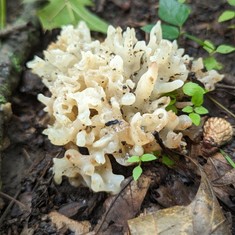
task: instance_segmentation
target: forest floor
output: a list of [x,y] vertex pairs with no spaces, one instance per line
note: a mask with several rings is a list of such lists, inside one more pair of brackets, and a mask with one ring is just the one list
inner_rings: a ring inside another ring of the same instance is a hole
[[[131,169],[126,171],[126,188],[118,196],[111,196],[105,193],[94,193],[85,187],[74,188],[65,179],[61,185],[56,185],[53,181],[52,173],[50,169],[52,165],[52,159],[56,157],[62,157],[64,153],[64,148],[52,145],[42,132],[47,126],[48,118],[43,110],[43,106],[37,99],[37,94],[47,92],[45,88],[38,77],[34,75],[25,67],[20,84],[11,100],[13,115],[6,128],[9,145],[3,152],[2,175],[3,187],[0,204],[0,234],[74,234],[80,225],[84,234],[87,229],[94,230],[100,234],[122,234],[127,233],[127,220],[136,217],[141,214],[145,215],[165,208],[171,208],[178,205],[188,209],[189,204],[195,201],[195,196],[203,183],[213,190],[211,194],[212,208],[210,212],[203,210],[198,212],[200,221],[210,216],[222,213],[226,220],[221,222],[223,234],[229,234],[227,228],[231,228],[235,234],[235,191],[234,171],[219,152],[207,158],[200,156],[195,157],[200,142],[189,144],[191,157],[201,165],[209,180],[209,186],[202,173],[201,180],[196,177],[194,181],[181,171],[187,172],[187,163],[182,170],[167,167],[161,164],[148,164],[144,167],[145,173],[139,183],[131,181]],[[97,0],[93,10],[100,16],[111,24],[125,28],[129,26],[137,29],[137,35],[139,39],[145,39],[147,35],[139,28],[149,23],[153,23],[158,20],[157,13],[158,1],[152,0]],[[202,1],[189,1],[192,11],[188,20],[184,26],[184,30],[201,39],[210,39],[215,45],[224,44],[235,45],[235,31],[227,28],[228,23],[218,23],[217,19],[224,10],[229,8],[225,1]],[[235,114],[235,78],[234,53],[226,55],[216,55],[216,58],[225,66],[220,72],[225,74],[225,79],[209,95]],[[179,40],[179,47],[185,48],[185,53],[197,58],[207,56],[206,51],[189,39],[183,38]],[[209,99],[205,99],[205,106],[209,111],[209,117],[223,117],[235,126],[235,119]],[[235,138],[221,148],[235,160]],[[44,33],[42,37],[42,43],[41,48],[37,48],[37,54],[42,55],[42,51],[52,38],[50,33]],[[202,226],[212,227],[216,235],[217,226],[210,224],[205,225],[202,221]],[[198,140],[202,139],[200,126],[197,130]],[[218,203],[214,195],[217,197],[221,207],[212,207]],[[86,221],[87,223],[75,223],[79,221]],[[146,234],[150,234],[150,230],[146,229]]]

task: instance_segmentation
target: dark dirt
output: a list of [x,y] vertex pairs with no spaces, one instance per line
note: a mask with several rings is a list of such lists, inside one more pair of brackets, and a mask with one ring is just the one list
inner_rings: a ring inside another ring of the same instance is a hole
[[[55,210],[74,220],[89,220],[94,228],[104,213],[103,203],[110,196],[105,193],[93,193],[88,189],[83,187],[77,188],[72,187],[65,179],[61,185],[54,185],[51,169],[52,158],[62,156],[64,152],[63,147],[53,146],[41,132],[46,128],[48,118],[42,110],[44,106],[37,101],[37,94],[47,92],[40,80],[25,69],[22,75],[22,81],[11,101],[12,105],[13,115],[6,129],[10,145],[3,153],[3,165],[2,169],[3,187],[2,203],[0,203],[0,234],[26,234],[21,232],[26,231],[30,234],[75,234],[67,229],[56,230],[46,215],[50,212]],[[191,178],[186,169],[189,165],[180,166],[178,170],[170,169],[159,163],[155,165],[151,164],[146,166],[146,172],[151,169],[152,182],[142,205],[141,211],[147,208],[164,208],[176,205],[188,205],[193,199],[198,189],[199,181]],[[189,1],[192,11],[184,29],[188,32],[202,39],[209,39],[217,45],[223,43],[235,45],[235,31],[227,29],[228,23],[219,24],[216,19],[224,10],[229,8],[225,1],[203,1]],[[96,0],[96,5],[93,10],[111,24],[125,28],[128,26],[138,28],[147,24],[156,22],[158,19],[156,14],[158,6],[158,1],[150,0],[129,0],[125,1],[119,0]],[[235,114],[235,80],[234,53],[227,55],[217,55],[218,60],[223,63],[224,68],[221,72],[226,74],[224,81],[220,84],[231,86],[224,88],[220,86],[210,95]],[[185,48],[186,53],[195,57],[206,56],[206,52],[193,42],[182,37],[179,42],[180,46]],[[205,105],[210,111],[210,116],[218,116],[227,118],[234,126],[235,120],[225,111],[214,104],[211,100],[207,99]],[[235,209],[235,194],[233,188],[230,200],[227,204],[220,197],[220,202],[224,212],[231,213],[230,217],[234,221]],[[235,141],[234,139],[223,148],[235,161]],[[42,37],[42,50],[48,42],[48,37],[52,38],[49,33]],[[143,31],[138,30],[138,37],[144,39],[145,35]],[[123,234],[123,230],[115,228],[118,234]],[[17,200],[15,204],[6,194]],[[201,163],[205,164],[206,160],[202,159]],[[126,175],[130,175],[131,170]],[[23,208],[21,203],[25,204]]]

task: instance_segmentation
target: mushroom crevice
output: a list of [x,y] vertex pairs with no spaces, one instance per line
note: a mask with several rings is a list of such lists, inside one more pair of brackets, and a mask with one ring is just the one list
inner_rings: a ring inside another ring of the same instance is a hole
[[149,42],[138,41],[135,35],[135,30],[128,28],[123,33],[121,28],[116,28],[109,26],[106,39],[102,42],[91,39],[90,30],[83,21],[77,27],[69,26],[64,26],[56,42],[52,43],[44,53],[44,59],[37,57],[26,65],[34,72],[41,77],[43,82],[52,95],[48,98],[42,94],[38,94],[38,99],[46,106],[45,110],[49,115],[51,120],[44,132],[54,145],[65,146],[67,150],[63,158],[59,159],[55,158],[53,168],[55,183],[61,183],[63,176],[67,176],[72,185],[77,186],[81,184],[89,187],[95,192],[106,191],[114,194],[120,192],[120,184],[125,177],[113,174],[108,155],[113,155],[117,162],[123,165],[128,165],[127,160],[129,156],[143,154],[161,149],[156,141],[152,133],[157,131],[165,146],[173,149],[185,146],[182,131],[192,125],[191,119],[186,115],[177,115],[173,112],[165,110],[171,101],[167,93],[180,89],[188,80],[189,73],[193,72],[198,80],[203,83],[207,90],[213,90],[215,83],[224,77],[215,71],[203,72],[203,64],[201,59],[195,60],[184,53],[184,49],[178,48],[176,41],[171,42],[162,38],[161,26],[159,21],[152,29]]

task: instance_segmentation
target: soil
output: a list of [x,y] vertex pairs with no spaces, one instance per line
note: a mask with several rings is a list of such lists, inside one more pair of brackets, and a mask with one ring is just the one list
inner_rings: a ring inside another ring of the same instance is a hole
[[[42,132],[46,127],[48,118],[43,110],[43,106],[37,99],[37,93],[47,93],[46,89],[38,78],[25,68],[22,76],[21,83],[11,100],[13,113],[12,117],[6,128],[9,145],[3,152],[2,178],[3,182],[0,205],[0,234],[75,234],[67,227],[58,229],[47,215],[52,211],[56,211],[76,221],[88,220],[93,228],[99,223],[107,208],[106,202],[110,195],[103,193],[94,193],[84,187],[75,188],[70,185],[65,178],[61,185],[56,185],[53,181],[53,176],[51,171],[52,159],[56,157],[63,157],[64,147],[53,146]],[[135,211],[134,217],[146,210],[167,208],[177,205],[187,205],[194,199],[201,181],[194,175],[197,179],[192,180],[192,174],[188,172],[191,166],[187,163],[177,169],[171,169],[160,163],[145,165],[145,175],[151,175],[152,180],[148,190],[139,205],[139,210]],[[149,23],[157,22],[158,1],[152,0],[134,0],[96,0],[93,11],[111,24],[125,28],[129,26],[137,29],[137,35],[139,39],[144,39],[147,35],[139,28]],[[217,22],[218,17],[225,9],[229,9],[229,5],[224,1],[220,0],[215,2],[211,0],[205,1],[193,0],[188,2],[192,10],[190,17],[183,29],[193,35],[202,39],[209,39],[217,45],[222,44],[235,45],[235,31],[227,28],[232,22],[221,24]],[[228,110],[235,114],[235,78],[234,53],[226,55],[216,55],[216,58],[225,65],[221,73],[225,73],[225,78],[210,96],[219,102]],[[225,201],[225,196],[216,191],[216,195],[231,226],[235,216],[235,191],[232,185]],[[206,52],[191,40],[182,37],[179,41],[179,46],[185,48],[186,53],[194,57],[207,56]],[[235,119],[223,109],[207,98],[204,105],[209,109],[210,116],[222,117],[227,119],[234,127]],[[234,137],[227,145],[223,146],[223,150],[235,161],[235,142]],[[123,225],[110,228],[101,234],[122,234],[126,231]],[[45,33],[42,37],[42,44],[37,53],[40,54],[52,38],[51,34]],[[199,145],[199,142],[189,142],[191,157]],[[204,166],[209,162],[207,158],[199,157],[198,162]],[[124,170],[127,178],[131,175],[132,168]],[[200,129],[196,129],[199,140],[202,138]],[[123,171],[119,165],[115,171]],[[103,36],[94,33],[94,38]],[[226,167],[227,171],[232,169]],[[110,224],[115,223],[110,220]],[[235,230],[233,225],[234,235]]]

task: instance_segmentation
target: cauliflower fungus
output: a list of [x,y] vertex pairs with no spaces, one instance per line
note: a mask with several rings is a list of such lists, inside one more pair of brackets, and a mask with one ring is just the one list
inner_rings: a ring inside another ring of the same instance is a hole
[[215,71],[203,72],[202,59],[194,60],[187,55],[183,55],[184,50],[177,47],[177,43],[162,39],[160,21],[152,29],[149,42],[137,41],[134,29],[127,28],[125,32],[120,28],[109,26],[106,39],[102,42],[91,38],[90,31],[83,21],[76,28],[69,26],[63,27],[61,33],[56,42],[51,44],[44,53],[45,59],[37,57],[32,61],[28,63],[28,67],[41,77],[43,82],[52,94],[50,98],[39,93],[38,99],[46,106],[45,110],[51,118],[51,122],[44,132],[53,144],[66,146],[67,151],[62,159],[55,158],[53,168],[55,183],[61,183],[63,176],[67,176],[72,184],[77,186],[81,184],[88,186],[94,191],[105,191],[113,193],[119,192],[123,176],[113,174],[108,155],[113,155],[117,162],[123,165],[128,165],[127,160],[129,156],[141,154],[161,149],[152,133],[157,131],[166,147],[174,149],[185,145],[182,132],[192,124],[190,118],[186,115],[177,116],[174,112],[165,110],[170,101],[170,97],[163,95],[178,89],[184,85],[190,72],[194,72],[198,80],[202,82],[207,90],[212,90],[215,83],[221,80],[222,76]]

